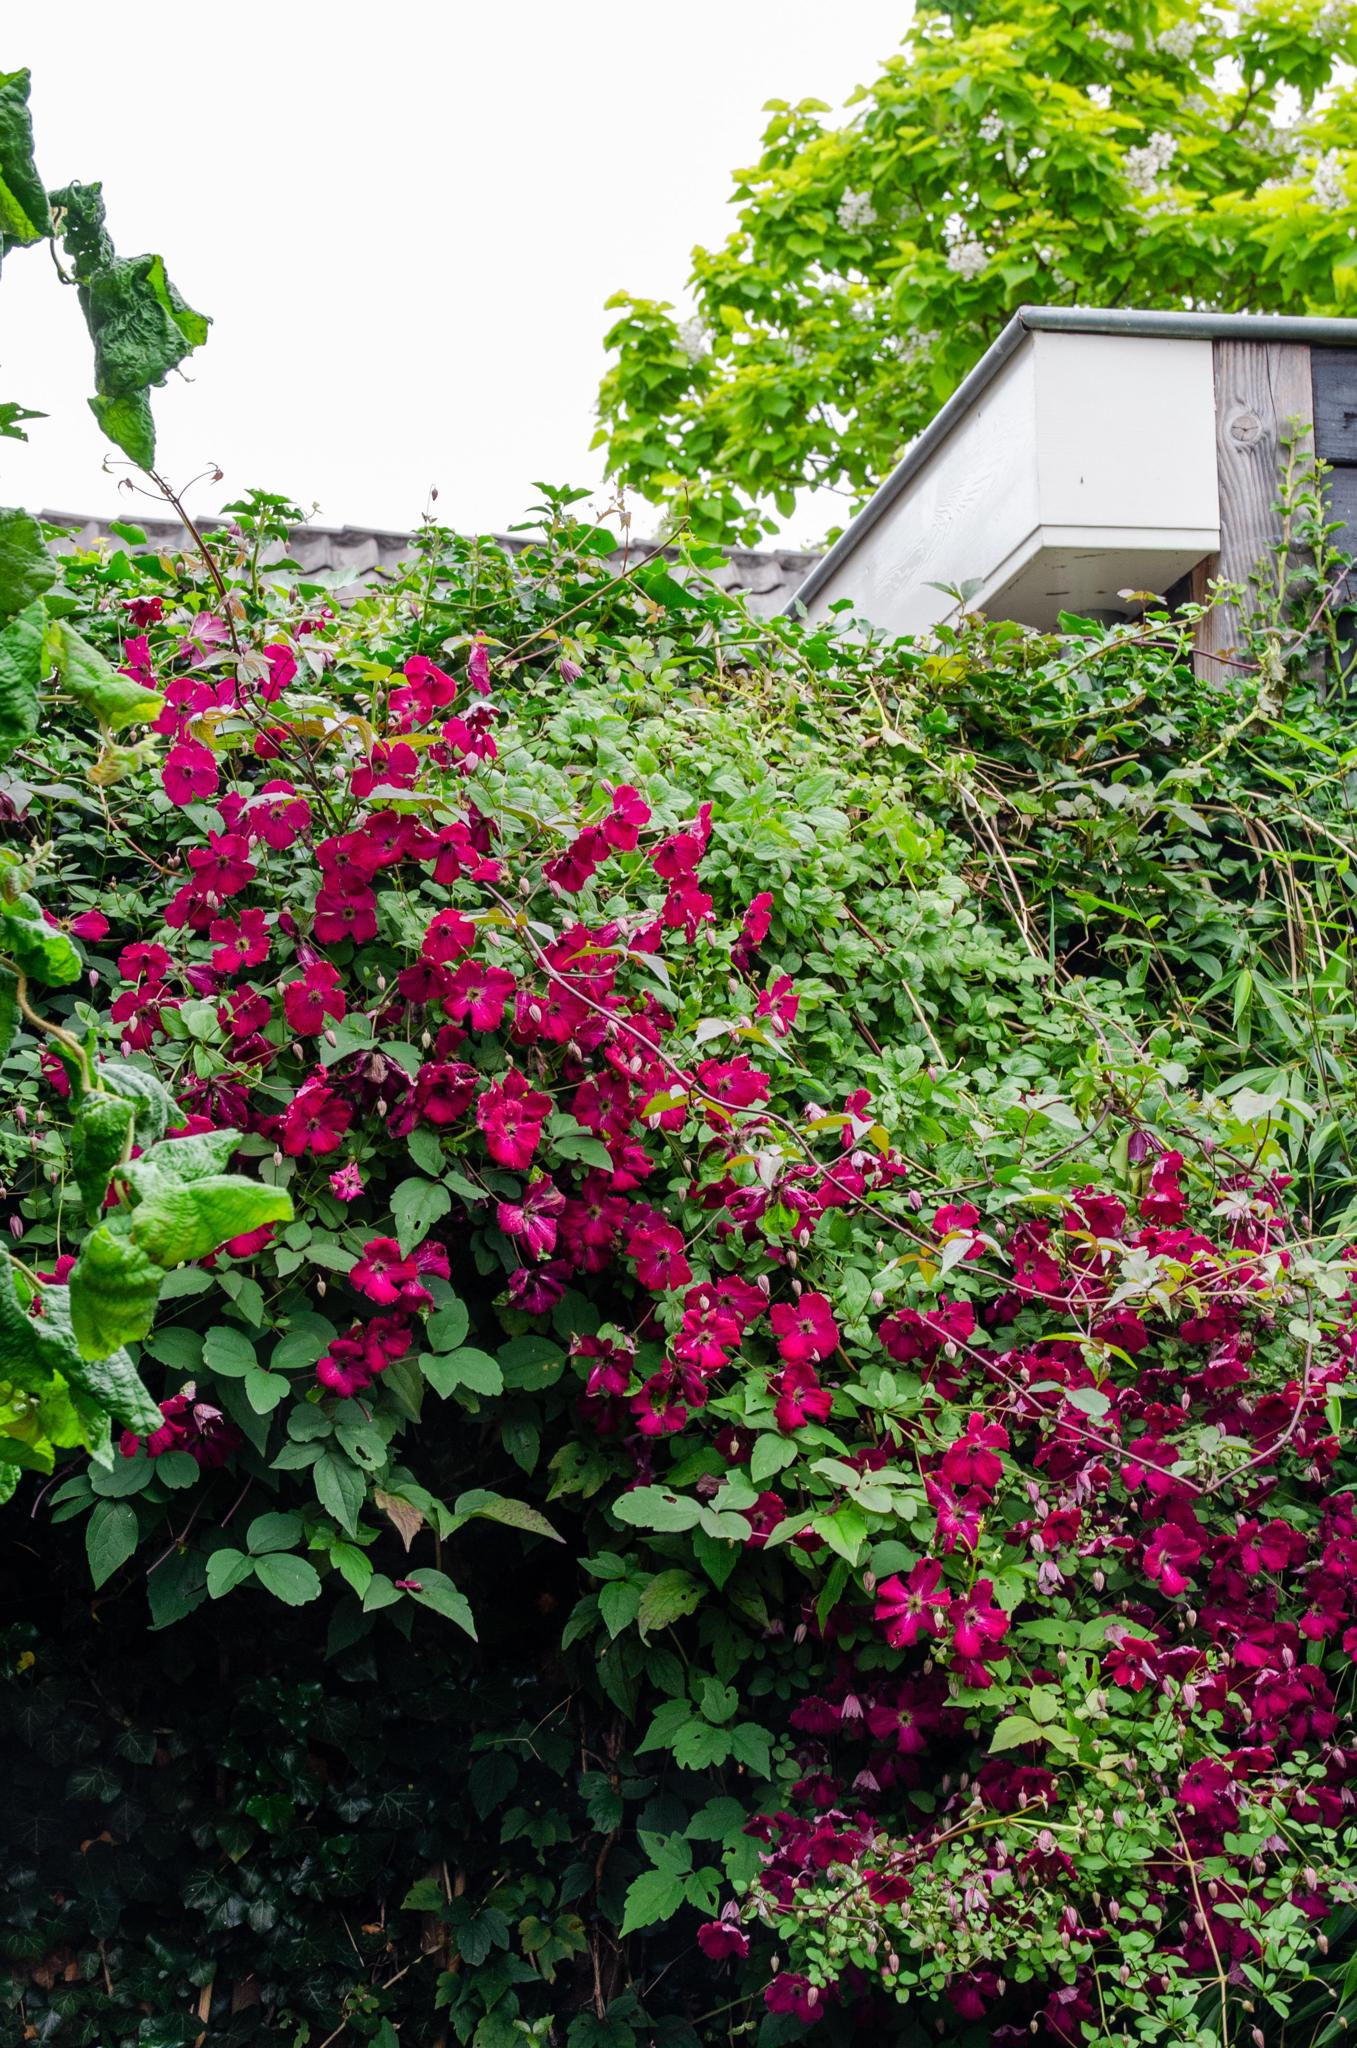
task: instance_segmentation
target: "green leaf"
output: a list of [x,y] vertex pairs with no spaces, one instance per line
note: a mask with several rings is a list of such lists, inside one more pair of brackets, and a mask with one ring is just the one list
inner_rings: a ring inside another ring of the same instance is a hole
[[1010,1714],[997,1725],[991,1738],[989,1749],[992,1755],[1033,1743],[1043,1743],[1047,1734],[1036,1721],[1020,1714]]
[[486,1519],[558,1541],[563,1540],[547,1519],[536,1509],[524,1502],[481,1489],[477,1489],[460,1495],[455,1504],[454,1513],[460,1519]]
[[12,438],[26,443],[29,437],[18,422],[49,417],[42,412],[33,410],[13,401],[0,401],[0,438]]
[[180,1184],[160,1183],[133,1208],[128,1228],[132,1242],[160,1267],[167,1269],[207,1257],[228,1239],[254,1231],[266,1224],[293,1220],[292,1198],[283,1190],[256,1183],[235,1175],[217,1175]]
[[350,1459],[333,1451],[326,1451],[312,1469],[316,1494],[321,1504],[349,1534],[355,1533],[358,1517],[366,1497],[366,1480],[364,1475]]
[[209,1598],[219,1599],[254,1573],[254,1561],[238,1549],[227,1547],[209,1554],[206,1565],[206,1582]]
[[70,1323],[80,1355],[87,1360],[101,1359],[129,1341],[144,1338],[151,1329],[163,1276],[161,1268],[149,1258],[144,1250],[103,1224],[88,1234],[69,1277]]
[[93,1409],[141,1435],[160,1427],[163,1418],[126,1352],[116,1346],[105,1354],[82,1358],[72,1326],[73,1303],[67,1287],[49,1286],[42,1290],[42,1318],[30,1318],[16,1291],[13,1264],[8,1258],[0,1258],[0,1377],[38,1393],[55,1373]]
[[9,74],[0,74],[0,256],[7,248],[28,246],[49,236],[53,228],[48,197],[35,163],[31,117],[28,105],[30,74],[26,68]]
[[465,1597],[445,1574],[436,1570],[420,1570],[417,1575],[417,1585],[406,1596],[452,1621],[475,1640],[476,1632],[471,1608]]
[[135,1122],[135,1105],[126,1097],[86,1093],[76,1109],[70,1139],[74,1174],[83,1199],[87,1222],[95,1223],[102,1209],[110,1175],[130,1144]]
[[261,1368],[255,1367],[247,1370],[244,1376],[244,1393],[251,1408],[259,1415],[271,1414],[288,1393],[288,1383],[286,1379]]
[[102,432],[137,465],[146,470],[153,468],[155,457],[155,432],[148,392],[140,391],[118,397],[93,396],[87,402]]
[[678,1567],[661,1573],[649,1581],[642,1594],[637,1612],[637,1625],[643,1636],[670,1625],[676,1620],[694,1611],[703,1598],[703,1590],[699,1582],[689,1573]]
[[90,1514],[85,1533],[86,1548],[93,1586],[98,1589],[132,1556],[138,1545],[139,1525],[135,1509],[124,1499],[105,1499],[98,1502]]
[[216,1375],[227,1378],[244,1378],[253,1370],[258,1370],[254,1345],[244,1333],[230,1326],[220,1325],[209,1330],[202,1341],[202,1364]]
[[300,1540],[303,1530],[301,1515],[294,1511],[268,1511],[256,1517],[251,1523],[246,1536],[247,1547],[251,1554],[256,1556],[271,1552],[289,1549]]
[[259,1556],[254,1562],[254,1576],[265,1589],[285,1604],[296,1606],[308,1603],[318,1597],[321,1589],[321,1582],[315,1567],[306,1559],[286,1551]]
[[[104,1091],[126,1096],[133,1103],[136,1119],[136,1137],[142,1147],[152,1146],[161,1138],[169,1122],[178,1112],[173,1099],[156,1076],[130,1062],[121,1061],[97,1064],[96,1081]],[[130,1174],[132,1170],[130,1165],[125,1171]]]
[[[57,566],[43,538],[39,522],[24,510],[0,507],[0,620],[8,620],[36,604],[57,580]],[[0,87],[0,103],[3,99],[3,87]]]
[[505,1385],[520,1391],[539,1392],[556,1382],[565,1369],[566,1354],[562,1347],[535,1332],[512,1338],[501,1347],[498,1354]]
[[634,1879],[627,1891],[621,1932],[623,1936],[668,1920],[684,1902],[685,1888],[683,1875],[667,1870],[648,1870]]
[[700,1503],[693,1499],[678,1495],[665,1488],[653,1485],[629,1490],[612,1503],[612,1513],[616,1519],[629,1525],[659,1532],[676,1532],[691,1528],[700,1520]]
[[463,1344],[469,1328],[469,1314],[466,1304],[457,1297],[442,1305],[428,1320],[425,1327],[426,1339],[436,1352],[445,1353],[455,1351]]
[[411,1175],[398,1184],[391,1197],[391,1209],[401,1250],[406,1254],[424,1238],[435,1223],[450,1212],[452,1199],[448,1189],[439,1182]]
[[[83,958],[68,935],[45,922],[39,902],[30,894],[21,891],[12,897],[0,894],[0,951],[31,979],[53,986],[67,986],[83,975]],[[0,719],[5,715],[4,642],[20,621],[14,621],[0,636]]]
[[100,186],[74,183],[51,194],[51,204],[60,210],[63,246],[72,264],[87,327],[94,346],[96,397],[89,401],[104,432],[135,461],[148,470],[154,463],[154,433],[147,388],[158,383],[207,337],[207,319],[191,310],[167,278],[163,259],[156,254],[120,259],[108,235]]
[[135,723],[150,723],[163,707],[163,695],[114,670],[105,657],[65,620],[55,620],[47,626],[45,648],[47,662],[57,672],[62,690],[109,731],[117,731]]
[[499,1362],[484,1352],[473,1347],[465,1347],[444,1355],[435,1356],[426,1354],[420,1359],[420,1368],[429,1385],[444,1399],[459,1386],[483,1395],[496,1395],[504,1390],[504,1379]]

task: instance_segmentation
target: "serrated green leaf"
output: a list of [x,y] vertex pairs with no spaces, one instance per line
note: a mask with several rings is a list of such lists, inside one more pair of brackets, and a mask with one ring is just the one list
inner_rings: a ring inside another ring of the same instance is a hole
[[637,1625],[643,1636],[669,1626],[676,1620],[694,1611],[703,1598],[703,1587],[690,1573],[675,1567],[656,1575],[643,1590],[637,1612]]
[[206,1563],[206,1583],[209,1596],[214,1599],[220,1598],[254,1573],[254,1561],[236,1548],[223,1548],[210,1554]]
[[349,1534],[355,1533],[358,1517],[366,1497],[367,1486],[365,1476],[348,1457],[334,1451],[326,1451],[312,1468],[313,1480],[319,1502]]
[[278,1552],[256,1557],[254,1564],[254,1577],[267,1591],[287,1605],[296,1606],[309,1603],[320,1595],[321,1582],[315,1567],[306,1559],[291,1553]]
[[667,1870],[648,1870],[633,1880],[627,1891],[621,1933],[622,1937],[668,1920],[684,1902],[685,1888],[683,1875]]
[[476,1632],[471,1608],[466,1598],[442,1571],[421,1569],[415,1576],[417,1583],[406,1596],[452,1621],[475,1640]]
[[132,1556],[137,1546],[139,1527],[136,1511],[126,1500],[106,1499],[98,1502],[90,1515],[85,1531],[86,1549],[93,1586],[98,1589]]

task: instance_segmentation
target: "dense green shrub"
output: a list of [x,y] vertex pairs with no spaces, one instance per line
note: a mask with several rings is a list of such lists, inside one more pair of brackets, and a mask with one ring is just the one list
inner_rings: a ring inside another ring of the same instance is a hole
[[[3,844],[53,923],[7,896],[0,919],[81,951],[79,979],[32,970],[2,1075],[17,1114],[0,1141],[14,1285],[90,1353],[119,1343],[165,1414],[87,1460],[58,1428],[65,1377],[8,1342],[10,1456],[30,1470],[6,1509],[7,1995],[21,2034],[58,2044],[568,2041],[570,2045],[813,2039],[1241,2042],[1327,2040],[1353,1859],[1346,1816],[1353,1473],[1342,1411],[1349,1355],[1348,780],[1342,695],[1316,678],[1313,637],[1263,619],[1257,670],[1199,685],[1176,622],[1038,636],[978,622],[932,646],[878,648],[747,615],[689,563],[606,564],[614,540],[553,499],[528,558],[428,528],[407,576],[346,598],[265,557],[292,509],[256,494],[203,552],[161,557],[131,525],[28,600],[61,626],[40,717],[10,722]],[[292,1215],[224,1230],[201,1160]],[[139,1120],[97,1155],[110,1097]],[[28,535],[26,588],[51,569]]]

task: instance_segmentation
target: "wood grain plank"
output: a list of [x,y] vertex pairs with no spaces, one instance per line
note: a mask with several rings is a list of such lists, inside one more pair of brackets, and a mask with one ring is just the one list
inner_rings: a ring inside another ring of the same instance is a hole
[[[1276,506],[1282,471],[1284,442],[1294,433],[1313,429],[1314,413],[1309,349],[1305,344],[1217,340],[1214,345],[1217,460],[1221,535],[1220,554],[1205,566],[1205,580],[1215,576],[1246,587],[1280,537]],[[1207,677],[1219,676],[1241,649],[1244,621],[1234,605],[1216,606],[1202,622],[1197,635],[1198,671]]]
[[1317,455],[1332,463],[1357,463],[1357,350],[1346,348],[1317,348],[1312,349],[1312,373],[1315,445]]

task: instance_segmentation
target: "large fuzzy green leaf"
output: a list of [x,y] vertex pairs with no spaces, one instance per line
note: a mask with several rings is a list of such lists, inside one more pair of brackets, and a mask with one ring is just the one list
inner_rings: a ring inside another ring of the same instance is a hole
[[32,124],[28,103],[31,75],[26,69],[0,75],[0,257],[10,248],[36,243],[51,234],[51,216],[47,194],[35,165]]
[[43,1289],[41,1317],[31,1316],[16,1287],[12,1262],[0,1256],[0,1378],[37,1396],[48,1394],[53,1378],[64,1381],[74,1395],[85,1397],[76,1404],[82,1414],[91,1403],[101,1415],[112,1417],[124,1426],[142,1432],[159,1427],[161,1412],[144,1386],[128,1354],[115,1342],[106,1346],[104,1356],[83,1355],[73,1325],[73,1300],[68,1288],[52,1286]]
[[45,922],[38,900],[24,890],[9,899],[0,893],[0,953],[31,978],[53,986],[64,986],[78,980],[83,970],[83,962],[74,942],[63,932]]
[[182,1184],[224,1174],[241,1141],[241,1132],[228,1128],[173,1138],[149,1145],[137,1160],[129,1162],[122,1175],[138,1200],[148,1198],[159,1186]]
[[43,596],[56,580],[57,568],[43,538],[38,521],[21,508],[0,508],[0,619],[10,619]]
[[44,637],[47,621],[42,603],[34,602],[10,617],[0,630],[0,760],[6,759],[37,730],[39,719],[39,692],[42,679]]
[[69,1277],[71,1328],[80,1357],[87,1361],[104,1360],[127,1342],[144,1338],[150,1332],[165,1271],[143,1249],[104,1223],[88,1235]]
[[165,1270],[206,1257],[229,1239],[271,1223],[291,1221],[294,1208],[287,1192],[232,1175],[218,1175],[176,1185],[166,1181],[144,1197],[131,1213],[128,1229],[131,1243]]
[[125,1096],[87,1093],[79,1104],[73,1122],[70,1142],[75,1175],[85,1206],[87,1221],[96,1221],[103,1204],[110,1175],[128,1147],[135,1125],[135,1103]]
[[177,1113],[176,1105],[158,1078],[149,1072],[128,1062],[111,1062],[97,1066],[98,1082],[106,1091],[121,1095],[132,1101],[135,1110],[137,1142],[146,1148],[162,1138],[168,1123]]
[[148,722],[157,716],[163,704],[162,696],[114,670],[102,654],[65,621],[54,621],[47,627],[46,642],[47,659],[59,676],[62,689],[109,730],[118,730],[136,722]]
[[73,264],[81,304],[94,348],[96,394],[90,403],[105,434],[145,469],[154,463],[154,427],[147,393],[206,338],[209,320],[189,307],[168,278],[163,259],[155,254],[119,259],[108,234],[100,185],[72,184],[52,194],[52,204],[59,209],[63,245]]

